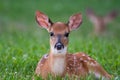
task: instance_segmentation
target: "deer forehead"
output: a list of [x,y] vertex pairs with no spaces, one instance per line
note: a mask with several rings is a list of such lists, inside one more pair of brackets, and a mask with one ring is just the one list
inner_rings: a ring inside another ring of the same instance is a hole
[[67,24],[60,22],[56,22],[58,23],[54,23],[51,27],[50,32],[54,32],[56,34],[61,34],[68,33],[69,32],[69,28],[68,28]]

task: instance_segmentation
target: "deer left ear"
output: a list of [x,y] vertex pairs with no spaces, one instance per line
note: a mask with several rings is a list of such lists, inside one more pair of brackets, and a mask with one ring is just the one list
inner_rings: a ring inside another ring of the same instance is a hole
[[48,30],[49,30],[49,29],[53,23],[51,21],[48,16],[43,13],[39,11],[36,11],[36,20],[40,27],[42,27]]
[[79,14],[72,15],[69,20],[68,24],[70,31],[77,29],[81,24],[82,22],[82,17],[81,13],[77,13]]

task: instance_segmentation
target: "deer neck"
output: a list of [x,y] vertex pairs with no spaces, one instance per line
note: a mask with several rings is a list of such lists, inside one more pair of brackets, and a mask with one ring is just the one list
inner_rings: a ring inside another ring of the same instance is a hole
[[52,53],[50,53],[50,55],[49,59],[50,63],[48,64],[50,64],[51,72],[55,75],[63,75],[64,71],[65,71],[66,63],[66,55],[67,53],[63,55],[56,55]]

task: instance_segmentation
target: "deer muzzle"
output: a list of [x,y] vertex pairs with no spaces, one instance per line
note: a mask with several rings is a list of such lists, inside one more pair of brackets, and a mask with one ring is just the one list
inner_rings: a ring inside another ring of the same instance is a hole
[[62,42],[61,41],[61,35],[59,35],[58,34],[57,39],[58,37],[57,42],[54,47],[55,48],[58,50],[64,49],[64,46]]

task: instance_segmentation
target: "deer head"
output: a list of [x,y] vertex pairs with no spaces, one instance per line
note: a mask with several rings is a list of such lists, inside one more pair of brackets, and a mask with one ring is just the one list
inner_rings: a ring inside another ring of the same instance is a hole
[[48,16],[43,13],[39,11],[37,11],[36,14],[36,20],[38,23],[40,27],[45,28],[48,32],[50,36],[50,52],[56,55],[59,55],[66,54],[67,50],[68,40],[69,34],[71,31],[76,29],[81,25],[82,21],[82,15],[79,13],[71,16],[68,22],[69,23],[65,23],[59,22],[53,23],[48,17]]

